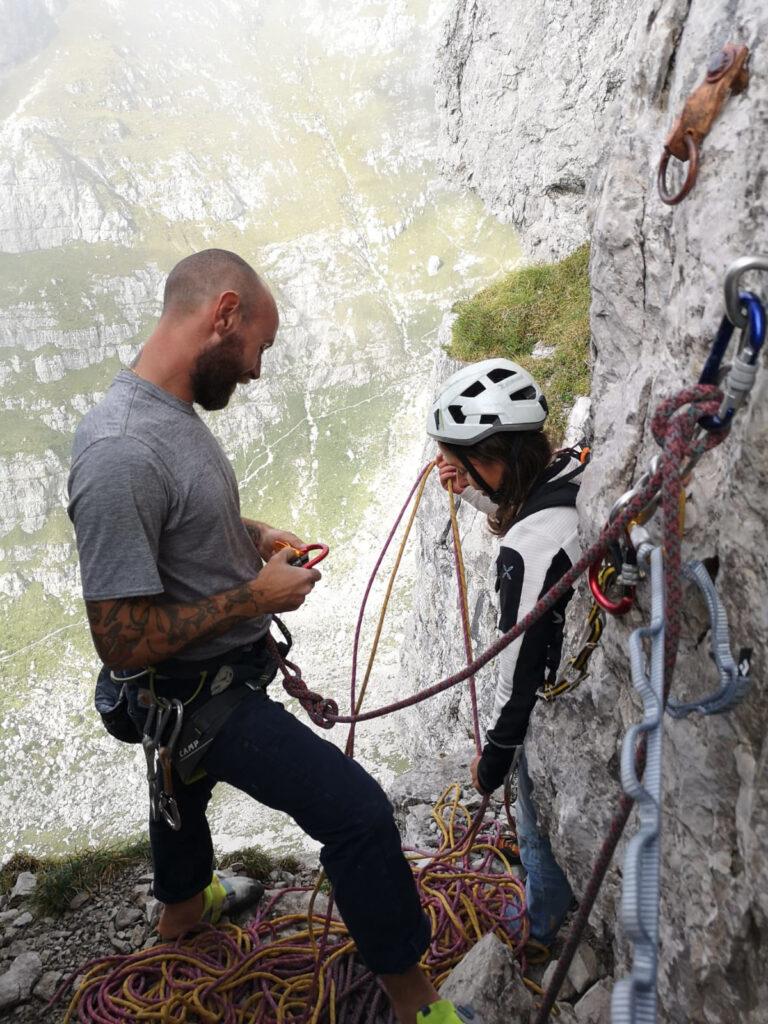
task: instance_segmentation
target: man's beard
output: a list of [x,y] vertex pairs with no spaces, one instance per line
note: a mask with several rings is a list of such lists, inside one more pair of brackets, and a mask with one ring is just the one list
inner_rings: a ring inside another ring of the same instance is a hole
[[226,338],[202,352],[197,358],[190,374],[193,401],[209,411],[222,409],[227,405],[238,383],[245,373],[243,365],[244,338],[239,332],[234,332]]

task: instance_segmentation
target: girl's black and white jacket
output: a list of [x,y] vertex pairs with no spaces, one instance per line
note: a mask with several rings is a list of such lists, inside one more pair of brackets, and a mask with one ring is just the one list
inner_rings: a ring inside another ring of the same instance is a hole
[[[584,468],[578,449],[569,449],[558,454],[525,501],[518,515],[500,542],[496,568],[496,586],[500,608],[499,629],[505,633],[531,611],[540,598],[572,565],[580,555],[575,504],[581,472]],[[565,610],[573,592],[571,588],[546,615],[502,652],[499,657],[500,676],[492,714],[493,726],[488,731],[478,770],[479,785],[488,793],[501,785],[513,761],[516,747],[523,743],[538,689],[557,673],[562,650]],[[461,495],[481,511],[490,512],[494,507],[485,496],[469,488]]]

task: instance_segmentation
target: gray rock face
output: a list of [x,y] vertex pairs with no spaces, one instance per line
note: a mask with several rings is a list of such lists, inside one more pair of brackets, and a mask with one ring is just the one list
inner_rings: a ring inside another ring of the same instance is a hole
[[34,996],[42,1001],[47,1002],[54,996],[63,978],[62,972],[58,971],[46,971],[42,976],[40,980],[35,986],[32,993]]
[[19,873],[12,889],[9,895],[9,906],[18,906],[25,899],[33,894],[36,888],[37,882],[36,876],[31,872],[24,871]]
[[493,933],[489,933],[476,943],[453,970],[440,988],[440,996],[455,1003],[471,1007],[484,1024],[516,1024],[528,1021],[532,1003],[531,996],[523,984],[519,967],[510,950]]
[[[420,849],[438,846],[438,828],[432,817],[432,810],[438,799],[451,785],[458,784],[460,788],[460,801],[470,814],[475,814],[481,803],[481,798],[471,785],[470,764],[474,755],[474,749],[465,745],[463,750],[454,754],[431,757],[415,768],[398,776],[388,788],[388,794],[393,805],[395,817],[406,847]],[[497,793],[491,803],[491,813],[502,814],[504,809]]]
[[28,999],[34,986],[42,974],[42,960],[37,952],[24,952],[17,956],[11,965],[10,969],[0,976],[0,1010],[4,1010]]
[[574,1005],[575,1017],[579,1024],[607,1024],[610,1019],[610,1011],[611,989],[610,984],[604,981],[600,981],[591,987],[581,999]]
[[[649,421],[661,398],[697,379],[723,311],[722,276],[732,258],[766,249],[768,83],[754,73],[748,92],[729,101],[704,145],[698,185],[681,205],[670,210],[657,198],[655,175],[665,136],[690,91],[703,77],[711,52],[727,39],[751,46],[754,69],[765,57],[768,11],[760,0],[687,0],[661,5],[655,0],[639,4],[622,38],[624,84],[572,152],[567,166],[584,173],[583,152],[604,154],[600,168],[586,171],[586,202],[576,221],[592,226],[593,452],[579,504],[584,544],[594,540],[613,500],[637,479],[656,450]],[[665,776],[658,1020],[756,1023],[764,1019],[768,985],[763,968],[768,934],[768,746],[765,741],[768,699],[756,685],[743,705],[724,716],[665,722]],[[480,87],[480,69],[496,67],[500,53],[512,52],[533,14],[524,4],[456,3],[451,46],[444,49],[439,89],[454,166],[499,211],[507,207],[523,230],[529,250],[536,248],[544,221],[539,188],[518,169],[545,167],[562,156],[562,144],[540,130],[536,104],[524,105],[514,88],[551,97],[553,74],[534,50],[521,50],[516,79]],[[618,751],[622,735],[640,714],[629,680],[626,640],[644,617],[636,611],[623,620],[611,620],[586,684],[552,707],[537,706],[529,734],[529,762],[556,854],[580,896],[619,793]],[[761,679],[768,636],[768,562],[764,554],[768,512],[768,376],[762,368],[748,406],[739,414],[729,439],[701,462],[692,481],[683,557],[718,557],[718,583],[730,620],[733,646],[754,646],[753,675]],[[456,619],[442,609],[454,606],[454,580],[434,514],[422,528],[423,586],[418,596],[423,661],[454,641]],[[673,690],[679,698],[705,692],[717,683],[703,643],[697,642],[707,622],[697,596],[686,591],[682,641]],[[617,924],[623,843],[590,920],[614,953],[617,977],[628,970],[629,950]],[[477,126],[497,124],[498,110],[513,104],[530,127],[505,143],[515,167],[493,160]],[[464,522],[473,610],[483,601],[471,582],[484,576],[494,543],[469,511]],[[618,53],[614,17],[631,14],[630,6],[614,3],[591,43],[596,52]],[[466,713],[455,694],[433,710],[436,721],[453,707],[456,721],[436,728],[444,745],[467,728]],[[601,981],[578,1004],[579,1020],[607,1020]],[[579,238],[567,214],[553,225],[546,251],[561,252]],[[573,650],[588,606],[583,583],[568,615]],[[588,105],[591,87],[576,77],[568,95],[575,111]],[[596,5],[577,2],[568,16],[587,26]],[[744,282],[766,297],[768,279],[756,276]],[[462,40],[465,74],[458,80],[454,53]],[[445,104],[446,82],[452,76],[455,88],[451,104]],[[581,54],[580,35],[571,28],[570,45]],[[493,613],[479,611],[478,636]],[[570,126],[571,118],[561,106],[557,120]],[[480,680],[483,692],[491,686],[490,673]],[[640,604],[647,609],[647,591],[641,587]],[[451,668],[461,664],[457,646]]]
[[496,216],[521,228],[524,245],[539,259],[565,253],[587,239],[588,196],[595,174],[611,144],[610,130],[616,117],[616,105],[626,73],[626,58],[636,5],[630,0],[595,0],[564,5],[553,0],[533,4],[503,3],[496,0],[456,0],[445,28],[436,75],[437,101],[444,131],[441,154],[446,170],[456,179],[476,190]]

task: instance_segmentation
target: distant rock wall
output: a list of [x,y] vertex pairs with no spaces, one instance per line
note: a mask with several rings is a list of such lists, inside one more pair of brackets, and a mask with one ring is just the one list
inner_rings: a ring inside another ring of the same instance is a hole
[[67,0],[0,0],[0,81],[19,61],[30,58],[52,38],[56,30],[54,17],[66,6]]
[[[575,1],[555,29],[552,5],[456,0],[438,67],[437,89],[446,131],[446,164],[483,196],[494,211],[519,225],[527,250],[537,256],[565,251],[587,234],[591,236],[594,455],[579,500],[584,544],[594,539],[614,498],[636,480],[657,448],[649,431],[650,416],[661,398],[697,378],[723,310],[722,283],[727,264],[739,255],[765,251],[768,202],[768,45],[768,10],[762,0],[648,0],[638,5]],[[768,557],[768,374],[762,369],[747,409],[742,410],[727,441],[702,461],[693,480],[683,556],[719,559],[718,583],[730,618],[733,644],[754,646],[753,689],[745,704],[725,716],[666,722],[659,1020],[674,1022],[765,1022],[768,987],[764,967],[768,942],[768,701],[763,683],[768,645]],[[640,712],[628,678],[627,639],[644,616],[637,611],[624,620],[611,620],[588,682],[554,707],[537,707],[528,739],[532,771],[555,850],[579,894],[618,796],[618,752],[622,736]],[[730,100],[705,143],[698,185],[680,206],[668,209],[658,198],[654,179],[665,136],[691,89],[703,78],[710,56],[728,39],[752,49],[752,81],[746,94]],[[418,676],[423,686],[462,663],[458,645],[443,661],[447,629],[455,630],[454,581],[441,529],[445,513],[422,525],[422,569],[411,658],[431,668]],[[716,682],[701,634],[706,620],[699,599],[688,592],[684,613],[684,635],[673,691],[679,696],[702,693]],[[478,648],[483,646],[494,619],[479,581],[487,573],[493,541],[472,509],[462,513]],[[613,951],[617,977],[627,970],[628,946],[616,924],[623,845],[591,921]],[[467,734],[466,699],[446,696],[459,717],[445,726],[434,712],[430,745],[449,749]],[[568,617],[574,647],[587,606],[584,583]],[[582,193],[546,190],[555,179],[584,181]],[[494,686],[490,671],[479,678],[484,694]],[[768,277],[748,282],[768,296]],[[571,63],[591,74],[573,74]]]
[[455,0],[445,29],[436,72],[437,102],[444,130],[440,148],[444,169],[455,180],[476,190],[496,216],[521,228],[524,247],[538,260],[564,255],[586,239],[589,194],[594,191],[600,167],[611,146],[618,104],[627,69],[626,55],[635,22],[635,0],[579,0],[566,4],[559,0],[543,0],[530,4],[492,0]]

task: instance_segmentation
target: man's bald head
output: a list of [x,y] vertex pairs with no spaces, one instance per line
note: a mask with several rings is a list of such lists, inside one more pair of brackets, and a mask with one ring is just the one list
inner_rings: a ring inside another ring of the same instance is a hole
[[237,254],[226,250],[212,248],[191,255],[181,260],[170,272],[164,289],[163,316],[187,316],[192,314],[207,302],[228,291],[239,294],[242,317],[247,321],[252,318],[265,298],[269,297],[269,291],[251,266]]

